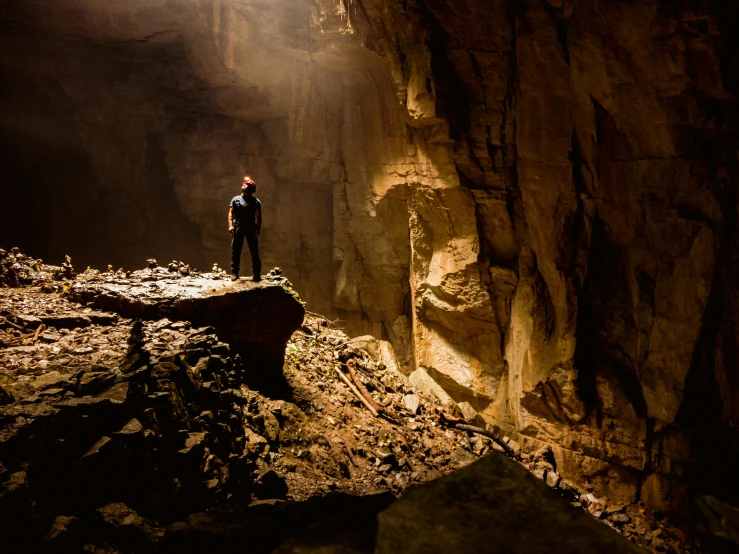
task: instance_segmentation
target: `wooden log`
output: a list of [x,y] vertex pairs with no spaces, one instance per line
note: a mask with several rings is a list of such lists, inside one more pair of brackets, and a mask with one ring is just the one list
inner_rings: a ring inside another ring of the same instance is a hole
[[364,397],[367,402],[372,405],[377,413],[380,414],[392,423],[397,425],[400,424],[400,417],[392,411],[378,404],[367,390],[362,383],[356,370],[356,361],[353,359],[349,359],[346,364],[350,376],[356,387]]
[[34,336],[33,341],[33,343],[37,342],[39,335],[43,332],[46,327],[46,325],[42,323],[37,329]]
[[457,429],[471,432],[485,436],[491,439],[504,449],[507,454],[512,457],[516,457],[513,449],[504,442],[493,432],[479,427],[461,423],[456,423],[451,426]]
[[367,408],[375,417],[378,417],[379,415],[377,411],[362,395],[359,391],[349,379],[341,370],[337,368],[336,371],[337,374],[345,383],[355,395]]
[[516,458],[514,450],[503,441],[498,435],[493,432],[483,428],[469,424],[463,419],[450,416],[443,412],[439,411],[440,417],[443,422],[448,424],[454,428],[478,434],[485,436],[493,440],[497,444],[502,447],[507,454],[512,457]]
[[362,383],[356,370],[356,363],[354,359],[350,359],[346,364],[350,377],[357,388],[367,401],[368,403],[372,404],[375,409],[378,413],[382,410],[382,407],[377,403],[366,389]]

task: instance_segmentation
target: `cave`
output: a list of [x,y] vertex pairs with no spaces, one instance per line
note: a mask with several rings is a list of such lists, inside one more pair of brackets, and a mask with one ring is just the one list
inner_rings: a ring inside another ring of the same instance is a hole
[[[251,364],[274,376],[285,372],[294,389],[300,367],[323,367],[310,386],[333,391],[324,373],[355,355],[366,361],[359,378],[376,395],[400,392],[365,368],[381,367],[438,408],[486,433],[487,449],[511,452],[551,489],[567,489],[592,514],[651,552],[729,551],[739,543],[739,322],[738,160],[739,8],[719,0],[279,0],[5,0],[0,7],[0,179],[6,199],[0,206],[0,292],[0,360],[0,428],[19,430],[20,406],[40,408],[121,385],[120,375],[153,367],[179,388],[178,414],[197,404],[198,417],[167,430],[160,413],[162,376],[141,382],[151,403],[133,405],[159,418],[167,444],[187,435],[187,453],[203,448],[197,425],[224,425],[214,399],[236,389],[245,411],[261,409],[245,439],[260,445],[253,476],[226,469],[243,489],[172,496],[185,511],[165,509],[161,490],[106,510],[105,522],[136,516],[138,533],[120,551],[169,551],[184,532],[173,523],[229,500],[269,489],[269,421],[292,421],[283,403],[321,404],[308,394],[273,393],[235,375]],[[311,511],[340,519],[345,508],[371,521],[355,551],[429,551],[430,545],[399,540],[402,505],[380,495],[362,500],[335,483],[326,486],[343,497],[291,494],[296,507],[260,504],[241,538],[229,535],[226,547],[238,549],[257,525],[273,531],[277,517],[296,524]],[[221,269],[230,267],[228,204],[246,174],[254,178],[264,214],[259,245],[266,282],[240,281],[231,294]],[[102,325],[108,314],[119,319],[104,333],[123,344],[112,381],[93,357],[70,368],[33,349]],[[19,472],[31,490],[50,484],[52,470],[15,455],[26,444],[75,443],[69,438],[39,439],[41,425],[0,445],[0,507],[17,506]],[[16,511],[6,528],[30,526],[41,537],[28,548],[68,548],[80,538],[67,519],[84,509],[66,502],[46,511]],[[155,336],[182,344],[182,354],[153,357],[136,345]],[[295,536],[282,543],[260,538],[261,551],[300,552]],[[217,394],[204,376],[185,381],[177,371],[203,373],[232,383]],[[460,477],[452,454],[442,479],[485,479],[484,471]],[[85,463],[69,461],[69,474],[89,485]],[[76,378],[72,387],[43,379],[49,370]],[[62,301],[79,306],[77,319],[53,313]],[[88,414],[63,420],[99,434]],[[221,362],[203,361],[186,348],[195,343]],[[135,281],[151,287],[146,301],[129,290]],[[159,543],[155,519],[176,538]],[[643,526],[626,506],[653,515]],[[127,502],[113,489],[103,504]],[[102,509],[102,496],[92,496],[86,508]],[[131,454],[142,482],[145,464]],[[351,466],[358,451],[345,444]]]

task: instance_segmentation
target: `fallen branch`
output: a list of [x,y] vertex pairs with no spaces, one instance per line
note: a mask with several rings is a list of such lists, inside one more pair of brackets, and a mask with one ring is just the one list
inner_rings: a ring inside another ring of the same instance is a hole
[[0,319],[1,319],[6,323],[11,326],[17,329],[17,330],[24,331],[24,327],[23,327],[12,322],[6,318],[1,316],[0,315]]
[[29,334],[24,335],[5,342],[5,346],[13,346],[17,344],[25,342],[27,340],[32,338],[33,333],[29,333]]
[[367,403],[371,404],[376,412],[384,416],[391,422],[395,424],[399,424],[400,420],[399,416],[390,410],[378,404],[363,385],[356,370],[356,363],[354,359],[349,359],[345,364],[349,372],[349,374],[356,387],[363,396]]
[[493,440],[497,444],[505,450],[506,454],[514,458],[516,457],[514,450],[507,444],[495,433],[486,429],[474,425],[470,425],[463,419],[450,416],[440,411],[441,420],[456,429],[466,431],[485,436]]
[[341,370],[337,368],[336,372],[339,376],[355,395],[367,408],[373,415],[373,416],[378,417],[379,415],[377,411],[361,394],[354,385]]
[[471,432],[483,435],[491,439],[505,450],[506,454],[512,457],[516,457],[514,450],[495,434],[488,430],[475,426],[459,423],[457,423],[452,426],[457,429]]
[[354,457],[352,450],[348,445],[344,446],[347,456],[352,464],[356,467],[359,467],[359,465]]
[[439,413],[442,419],[446,422],[450,424],[467,424],[466,420],[462,418],[458,418],[451,416],[447,415],[446,413],[442,412],[439,409]]
[[345,364],[348,370],[350,378],[351,378],[357,388],[367,401],[368,403],[372,404],[375,409],[375,411],[380,412],[382,408],[374,399],[366,389],[359,378],[358,374],[356,370],[356,363],[354,359],[349,359],[346,364]]
[[42,323],[37,329],[34,335],[33,341],[31,342],[35,343],[37,341],[40,334],[46,327],[46,325]]

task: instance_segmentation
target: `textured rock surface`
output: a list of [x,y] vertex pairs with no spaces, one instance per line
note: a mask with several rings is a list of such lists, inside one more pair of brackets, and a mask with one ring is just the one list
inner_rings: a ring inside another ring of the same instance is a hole
[[179,277],[175,279],[163,267],[134,273],[132,280],[114,278],[81,280],[70,287],[69,298],[94,308],[112,311],[128,318],[187,320],[198,326],[210,326],[237,352],[251,360],[257,366],[264,364],[263,370],[276,374],[281,374],[286,343],[292,334],[303,322],[305,310],[286,278],[266,279],[259,283],[243,280],[237,282],[201,277]]
[[[733,13],[708,2],[669,7],[660,2],[524,2],[454,3],[432,0],[386,9],[387,2],[367,0],[353,21],[366,43],[390,61],[394,82],[416,127],[411,138],[430,163],[426,167],[407,164],[404,178],[392,175],[383,184],[406,183],[410,229],[413,369],[421,367],[456,401],[471,406],[490,423],[516,434],[526,449],[552,443],[559,471],[612,500],[628,501],[638,497],[657,508],[681,506],[687,480],[714,482],[729,471],[727,454],[719,455],[717,444],[727,445],[728,459],[736,460],[733,369],[723,366],[732,343],[733,316],[719,307],[734,298],[737,283],[732,269],[737,203],[734,80],[736,45],[719,21]],[[403,353],[392,331],[397,320],[386,318],[386,333]]]
[[466,553],[484,552],[489,553],[591,552],[636,553],[644,551],[566,503],[562,498],[538,481],[517,463],[498,453],[493,453],[459,471],[413,490],[380,514],[376,547],[376,554],[404,552],[443,553],[447,552]]
[[[264,261],[284,267],[312,310],[340,316],[354,335],[372,334],[391,343],[401,368],[435,382],[466,411],[511,434],[529,451],[551,443],[559,473],[614,501],[641,500],[657,508],[682,506],[688,482],[704,492],[716,492],[720,479],[739,459],[739,385],[737,381],[737,158],[735,109],[737,44],[730,26],[736,9],[717,1],[509,0],[221,1],[139,0],[111,6],[85,0],[54,2],[8,1],[1,7],[3,83],[0,98],[3,180],[10,184],[8,202],[22,218],[2,217],[0,232],[34,252],[67,253],[98,264],[139,262],[148,255],[175,256],[199,265],[226,258],[225,204],[244,171],[255,175],[265,207]],[[723,485],[721,494],[737,497],[739,491]]]

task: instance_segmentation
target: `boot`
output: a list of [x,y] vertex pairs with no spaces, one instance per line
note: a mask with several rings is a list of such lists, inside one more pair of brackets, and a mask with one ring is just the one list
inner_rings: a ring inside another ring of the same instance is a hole
[[231,278],[232,281],[237,281],[239,278],[237,273],[232,273]]

